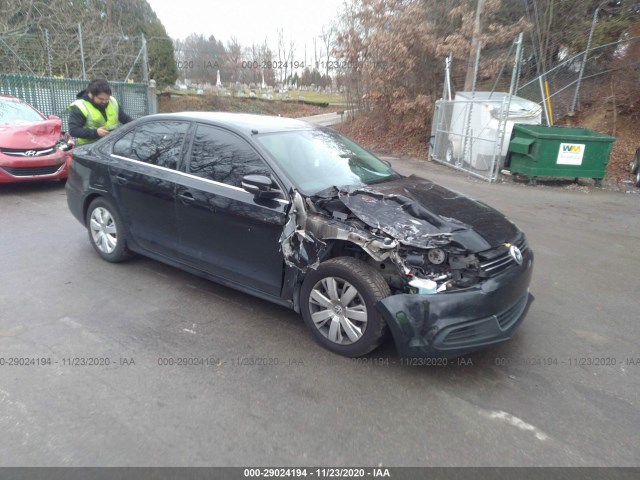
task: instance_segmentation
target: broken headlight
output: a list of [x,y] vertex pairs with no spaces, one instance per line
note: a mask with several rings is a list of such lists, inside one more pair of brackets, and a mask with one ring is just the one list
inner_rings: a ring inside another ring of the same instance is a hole
[[472,254],[466,254],[443,248],[437,247],[429,250],[409,250],[399,252],[396,258],[405,277],[406,283],[424,294],[425,288],[421,288],[423,282],[414,281],[418,279],[435,282],[437,292],[470,287],[477,283],[480,271],[477,257]]

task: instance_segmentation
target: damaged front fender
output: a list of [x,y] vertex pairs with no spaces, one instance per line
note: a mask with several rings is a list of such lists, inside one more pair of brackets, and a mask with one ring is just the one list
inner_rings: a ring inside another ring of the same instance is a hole
[[328,248],[326,240],[338,240],[347,241],[359,246],[374,259],[381,262],[389,258],[398,246],[397,242],[389,238],[382,238],[374,236],[363,230],[353,227],[312,210],[308,213],[307,208],[313,209],[312,205],[307,207],[302,196],[294,190],[292,207],[290,212],[280,240],[281,249],[286,264],[304,273],[310,268],[316,269]]
[[310,268],[315,269],[318,267],[323,253],[327,247],[326,243],[316,238],[311,232],[300,229],[295,229],[292,233],[281,242],[281,246],[284,259],[286,265],[297,269],[304,273]]
[[327,245],[325,242],[319,239],[310,231],[306,231],[307,215],[302,196],[294,190],[292,207],[282,234],[279,241],[284,259],[286,265],[296,269],[304,273],[310,268],[314,269],[318,267],[322,254],[326,251]]

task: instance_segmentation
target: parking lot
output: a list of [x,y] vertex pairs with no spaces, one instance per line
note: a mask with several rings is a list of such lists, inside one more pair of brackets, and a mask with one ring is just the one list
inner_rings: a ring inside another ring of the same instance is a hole
[[532,291],[536,299],[516,338],[501,346],[436,366],[404,365],[390,341],[364,359],[341,358],[316,345],[299,316],[290,311],[139,256],[123,264],[104,263],[93,251],[84,228],[68,212],[64,188],[58,183],[0,185],[0,240],[2,247],[0,278],[0,464],[4,466],[488,466],[639,466],[640,458],[638,442],[640,375],[639,281],[640,196],[558,183],[534,187],[508,183],[488,184],[426,161],[391,159],[401,174],[416,173],[499,208],[525,232],[536,255]]

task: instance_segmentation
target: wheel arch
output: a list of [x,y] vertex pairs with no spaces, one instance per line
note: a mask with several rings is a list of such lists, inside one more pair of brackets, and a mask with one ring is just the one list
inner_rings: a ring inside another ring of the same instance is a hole
[[[360,260],[378,270],[373,266],[385,262],[376,258],[368,252],[358,243],[353,241],[335,237],[325,237],[321,239],[326,243],[328,247],[325,251],[324,255],[320,258],[320,263],[336,258],[343,257],[351,257]],[[296,313],[300,313],[300,300],[301,286],[308,274],[315,269],[309,267],[304,273],[300,275],[293,292],[292,299],[293,304],[292,308]],[[387,280],[387,285],[391,286]]]
[[325,261],[333,258],[346,256],[355,258],[366,261],[369,258],[373,258],[363,247],[354,241],[337,238],[327,238],[323,239],[329,246],[327,250],[327,255],[320,260]]
[[86,220],[88,211],[90,205],[95,199],[100,198],[105,196],[98,193],[90,193],[85,199],[83,205],[82,213],[83,217],[81,218],[85,219],[86,224]]

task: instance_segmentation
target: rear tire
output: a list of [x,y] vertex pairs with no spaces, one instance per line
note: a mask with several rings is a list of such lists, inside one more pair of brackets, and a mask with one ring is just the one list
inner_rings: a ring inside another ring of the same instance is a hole
[[378,272],[362,261],[351,257],[338,257],[321,263],[317,269],[309,271],[302,284],[300,295],[300,305],[302,316],[316,341],[329,350],[347,357],[357,357],[367,354],[379,346],[383,341],[387,331],[386,323],[375,307],[378,301],[391,295],[389,286]]
[[131,257],[131,252],[127,249],[126,244],[127,232],[119,214],[115,207],[107,200],[103,198],[98,198],[92,201],[87,211],[86,224],[88,230],[89,238],[93,247],[100,256],[105,260],[109,262],[115,263],[123,261]]

